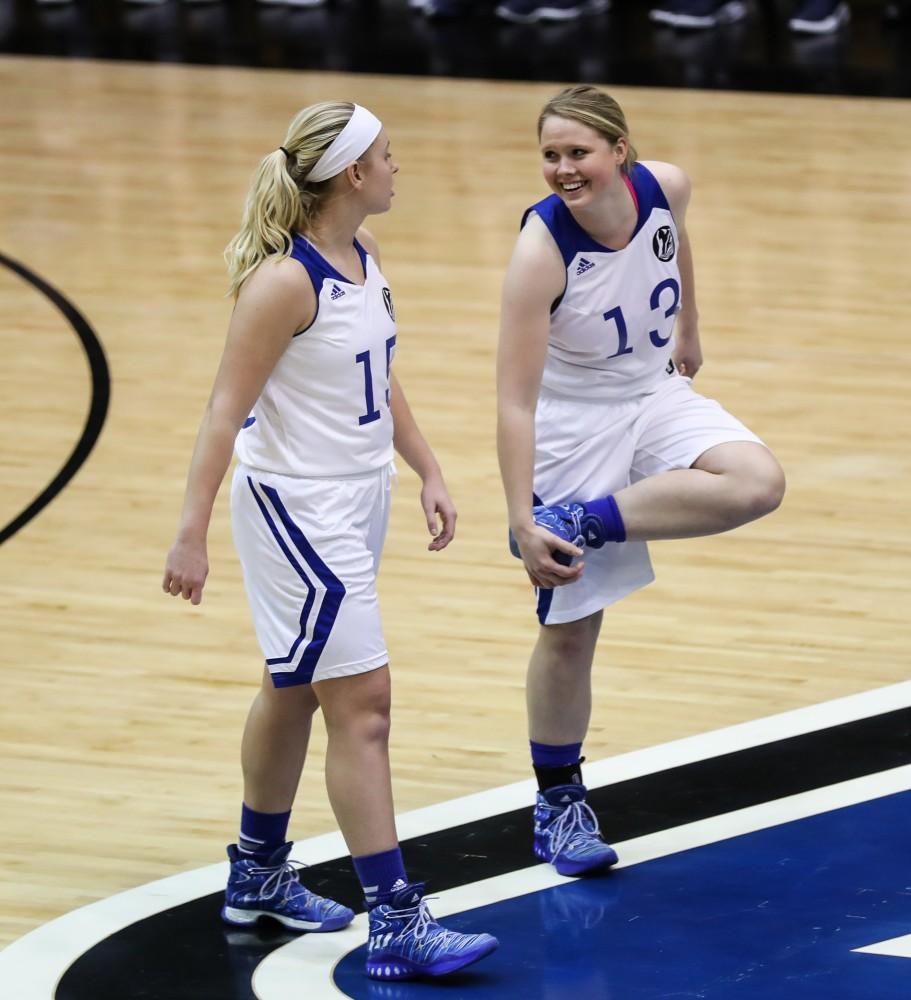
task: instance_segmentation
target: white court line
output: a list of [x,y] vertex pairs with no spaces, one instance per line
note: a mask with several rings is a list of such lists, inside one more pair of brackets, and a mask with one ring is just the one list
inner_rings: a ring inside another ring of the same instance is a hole
[[[223,889],[227,873],[226,861],[146,884],[85,906],[33,930],[0,952],[0,980],[17,1000],[53,1000],[57,982],[69,966],[96,943],[139,920]],[[908,681],[598,761],[586,763],[586,781],[589,787],[598,787],[906,707],[911,706],[911,685]],[[404,840],[526,806],[534,800],[535,781],[526,780],[406,813],[396,817],[400,838]],[[294,856],[311,865],[348,855],[340,834],[334,833],[296,842]]]
[[[895,769],[795,795],[615,844],[621,859],[616,868],[630,867],[663,857],[911,789],[911,764]],[[335,1000],[344,995],[331,979],[336,965],[348,953],[365,942],[367,917],[361,913],[346,930],[331,934],[301,936],[271,953],[258,965],[253,978],[253,991],[259,1000]],[[440,918],[575,881],[558,875],[550,865],[539,865],[442,892],[433,900],[433,914]],[[911,956],[911,935],[856,950],[878,954]]]
[[911,958],[911,934],[909,934],[855,949],[856,952],[878,955],[907,958]]

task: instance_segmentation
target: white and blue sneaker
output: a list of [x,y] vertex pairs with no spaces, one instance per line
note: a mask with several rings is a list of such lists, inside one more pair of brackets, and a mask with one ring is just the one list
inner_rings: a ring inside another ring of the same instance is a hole
[[354,912],[347,907],[313,893],[300,883],[296,870],[288,858],[293,845],[290,841],[277,849],[264,864],[251,856],[242,854],[236,844],[228,845],[227,852],[231,863],[224,904],[221,914],[224,921],[235,926],[249,926],[264,918],[270,918],[288,928],[298,931],[325,932],[338,930],[348,925],[354,919]]
[[[532,507],[532,514],[535,524],[545,528],[558,537],[579,547],[601,548],[605,543],[605,529],[600,516],[588,513],[580,503],[569,503],[551,506],[539,505]],[[556,550],[553,557],[556,561],[567,565],[571,563],[571,556]],[[509,544],[511,553],[518,558],[522,557],[513,535],[510,531]]]
[[399,980],[425,976],[441,976],[463,968],[485,957],[498,947],[497,939],[487,934],[463,934],[445,929],[432,918],[424,898],[425,886],[421,883],[410,883],[392,893],[389,901],[378,904],[369,911],[369,931],[366,970],[369,977],[382,980]]
[[547,529],[559,537],[580,547],[601,548],[605,543],[605,532],[602,520],[596,515],[587,513],[583,505],[576,503],[548,506],[537,506],[532,509],[533,518],[536,524]]
[[837,31],[850,20],[850,8],[848,3],[837,0],[805,0],[794,12],[789,21],[789,28],[796,33],[815,35],[831,34]]
[[538,793],[534,813],[534,852],[537,857],[553,864],[558,873],[565,876],[574,876],[616,864],[618,860],[616,852],[603,840],[595,814],[585,801],[586,787],[572,784],[553,787]]
[[545,21],[556,22],[574,20],[587,15],[600,13],[608,9],[610,0],[503,0],[495,8],[495,16],[502,20],[523,24]]
[[703,29],[716,27],[717,25],[734,23],[747,15],[747,7],[744,0],[667,0],[667,2],[652,7],[649,12],[650,19],[654,22],[681,29]]

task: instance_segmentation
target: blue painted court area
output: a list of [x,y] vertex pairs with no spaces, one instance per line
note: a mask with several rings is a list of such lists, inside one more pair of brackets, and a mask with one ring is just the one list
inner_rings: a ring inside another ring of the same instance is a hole
[[911,996],[911,959],[855,953],[854,949],[911,933],[911,864],[909,860],[911,792],[904,792],[688,851],[602,876],[519,897],[450,917],[444,922],[455,930],[485,930],[500,937],[500,950],[477,966],[445,981],[395,984],[369,982],[363,974],[365,948],[350,953],[337,966],[335,980],[341,990],[352,998],[479,1000],[570,1000],[909,1000]]

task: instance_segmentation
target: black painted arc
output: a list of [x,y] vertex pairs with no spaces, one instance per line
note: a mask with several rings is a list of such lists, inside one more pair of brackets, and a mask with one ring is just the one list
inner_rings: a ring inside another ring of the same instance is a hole
[[103,428],[110,400],[110,382],[109,371],[103,349],[94,331],[86,319],[61,293],[22,264],[0,253],[0,264],[17,274],[44,295],[64,316],[79,338],[88,359],[92,386],[91,401],[88,414],[80,437],[63,466],[37,497],[19,514],[0,530],[0,544],[6,541],[30,521],[66,487],[90,454]]
[[[906,708],[589,790],[589,799],[601,820],[607,839],[618,842],[911,763],[911,709]],[[57,1000],[256,1000],[250,986],[253,971],[268,954],[294,936],[280,929],[246,930],[230,928],[220,922],[221,892],[178,906],[125,928],[90,949],[67,970],[57,987]],[[530,849],[530,811],[527,807],[404,841],[402,847],[410,877],[428,881],[435,892],[534,865]],[[340,858],[310,867],[305,878],[310,888],[360,910],[363,901],[348,858]]]

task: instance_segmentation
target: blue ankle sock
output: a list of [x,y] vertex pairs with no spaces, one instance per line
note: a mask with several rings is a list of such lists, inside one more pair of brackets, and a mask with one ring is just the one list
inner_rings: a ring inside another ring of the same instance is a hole
[[275,850],[286,842],[288,828],[291,812],[275,813],[262,813],[251,809],[243,803],[238,847],[243,854],[254,855],[258,861],[265,861]]
[[407,880],[400,848],[396,847],[390,850],[370,855],[351,858],[363,889],[366,903],[370,908],[390,895],[396,882],[400,881],[406,885]]
[[541,767],[562,767],[580,762],[582,742],[565,745],[548,745],[530,741],[531,754],[533,765]]
[[616,501],[612,494],[604,498],[598,499],[581,504],[586,513],[599,517],[604,527],[606,541],[621,542],[626,541],[626,529]]
[[553,787],[572,784],[582,785],[581,764],[585,760],[581,756],[581,742],[567,745],[548,745],[530,741],[532,761],[540,792]]

